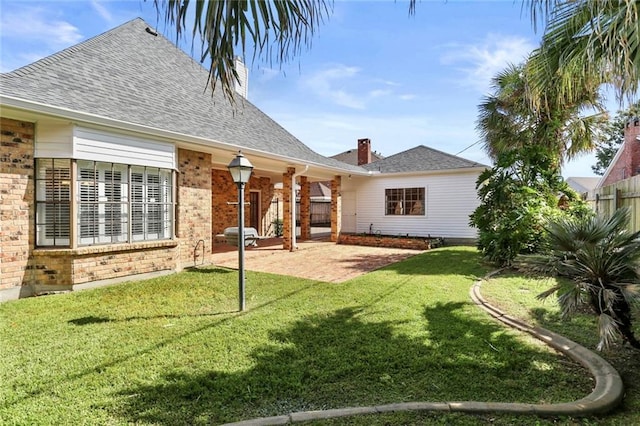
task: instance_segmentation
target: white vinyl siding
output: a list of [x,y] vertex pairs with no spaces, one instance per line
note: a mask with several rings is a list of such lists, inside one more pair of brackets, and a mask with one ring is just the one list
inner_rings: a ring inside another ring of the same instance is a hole
[[67,123],[63,123],[42,121],[37,124],[36,129],[35,152],[34,151],[35,158],[72,158],[73,150],[73,125]]
[[172,169],[176,169],[176,157],[175,146],[172,144],[138,138],[126,135],[113,134],[92,129],[76,127],[73,133],[73,158],[96,161],[101,161],[133,165]]
[[[385,235],[438,236],[453,238],[476,238],[476,230],[469,226],[469,216],[479,204],[474,184],[480,172],[461,172],[452,174],[409,176],[378,176],[359,180],[355,183],[357,204],[357,214],[356,233],[367,233],[371,230]],[[395,188],[425,188],[425,215],[385,215],[385,190]]]
[[98,161],[169,169],[176,170],[176,149],[174,144],[146,139],[125,134],[115,133],[54,122],[44,122],[38,124],[35,146],[35,158],[70,158],[80,160]]

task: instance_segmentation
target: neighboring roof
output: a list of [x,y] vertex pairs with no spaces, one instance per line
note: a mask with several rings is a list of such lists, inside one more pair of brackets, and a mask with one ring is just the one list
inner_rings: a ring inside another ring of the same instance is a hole
[[107,32],[11,72],[0,74],[0,95],[6,96],[51,107],[73,111],[163,131],[172,132],[228,145],[236,150],[240,147],[348,171],[363,172],[362,168],[327,158],[313,151],[247,100],[239,99],[235,110],[223,96],[219,88],[214,92],[205,89],[210,73],[165,37],[148,32],[149,25],[141,19],[137,18]]
[[323,182],[311,182],[310,187],[310,197],[320,197],[331,198],[331,189]]
[[[597,188],[604,186],[604,183],[607,182],[609,175],[621,158],[627,151],[625,146],[627,142],[625,137],[625,140],[621,146],[618,149],[616,153],[606,169],[603,175],[600,179],[596,187]],[[635,139],[640,142],[640,134]],[[632,121],[630,119],[628,122]]]
[[[348,164],[354,165],[358,165],[358,149],[351,149],[335,155],[329,157]],[[372,151],[371,154],[371,162],[377,161],[383,158],[383,156]]]
[[566,179],[566,183],[573,189],[577,192],[581,194],[592,190],[596,188],[598,184],[602,177],[570,177]]
[[384,173],[406,173],[415,172],[438,171],[456,169],[489,167],[488,166],[421,145],[363,166],[366,170],[377,171]]

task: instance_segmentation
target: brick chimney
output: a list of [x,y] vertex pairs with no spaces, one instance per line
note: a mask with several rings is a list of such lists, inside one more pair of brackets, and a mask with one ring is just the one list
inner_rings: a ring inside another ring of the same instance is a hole
[[371,141],[367,137],[362,139],[358,139],[358,151],[357,155],[358,165],[362,165],[371,163]]
[[610,165],[606,178],[601,186],[605,186],[610,185],[618,181],[640,174],[640,138],[640,120],[637,116],[628,120],[625,126],[624,133],[624,143],[620,148],[622,151],[618,157],[617,162]]

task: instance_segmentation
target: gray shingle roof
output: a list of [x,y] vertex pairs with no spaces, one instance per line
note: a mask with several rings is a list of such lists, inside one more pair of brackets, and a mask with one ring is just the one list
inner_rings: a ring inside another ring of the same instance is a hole
[[346,170],[363,172],[362,168],[327,158],[313,151],[248,101],[242,99],[235,111],[219,90],[205,90],[209,72],[163,36],[154,36],[146,31],[147,23],[137,18],[107,32],[26,66],[0,76],[0,94],[78,112],[94,114],[101,117],[187,135]]
[[413,148],[371,163],[361,166],[368,170],[384,173],[403,173],[435,171],[482,167],[489,167],[482,164],[465,159],[460,157],[427,147],[422,145]]
[[[348,150],[330,157],[331,158],[338,160],[345,163],[353,165],[357,165],[358,161],[358,152],[357,148],[355,149]],[[384,157],[372,151],[371,156],[372,162],[382,159]]]

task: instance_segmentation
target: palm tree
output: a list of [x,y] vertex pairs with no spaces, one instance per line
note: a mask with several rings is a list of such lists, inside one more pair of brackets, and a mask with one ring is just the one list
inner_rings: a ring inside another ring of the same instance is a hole
[[567,317],[585,305],[590,307],[598,318],[598,328],[600,337],[599,350],[608,347],[619,337],[633,346],[640,349],[640,345],[632,330],[631,308],[640,300],[640,274],[637,263],[640,258],[640,232],[631,233],[626,227],[630,216],[628,209],[618,209],[610,219],[594,216],[579,218],[564,218],[550,222],[546,228],[549,234],[551,250],[549,256],[535,257],[522,257],[520,265],[526,269],[547,273],[551,272],[568,279],[537,296],[543,299],[553,294],[557,294],[563,316]]
[[587,78],[594,84],[608,83],[614,85],[620,100],[626,97],[630,98],[637,92],[640,73],[640,0],[529,0],[534,25],[540,18],[548,19],[541,46],[533,54],[530,61],[533,89],[540,93],[554,86],[559,87],[559,99],[571,101],[579,92],[579,88]]
[[551,155],[555,157],[555,167],[558,172],[563,161],[568,160],[581,153],[591,151],[594,147],[597,132],[602,120],[602,114],[589,112],[604,110],[596,87],[586,84],[582,85],[572,101],[559,102],[559,92],[550,86],[542,95],[552,102],[540,102],[534,100],[536,93],[530,91],[529,63],[518,66],[511,65],[492,79],[493,94],[485,97],[479,107],[477,128],[483,140],[485,151],[495,160],[502,154],[524,149],[529,145],[542,146]]
[[210,60],[210,79],[208,83],[214,91],[218,81],[226,97],[233,102],[234,96],[233,86],[239,77],[234,63],[237,56],[244,58],[247,52],[271,61],[274,59],[281,64],[299,53],[302,47],[310,45],[312,37],[319,27],[329,16],[332,9],[332,0],[218,0],[214,1],[192,0],[154,0],[154,5],[159,15],[164,17],[165,22],[175,26],[177,38],[190,31],[193,43],[197,38],[201,43],[201,63]]

